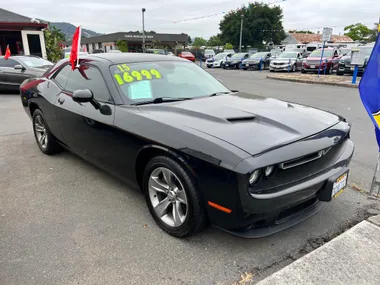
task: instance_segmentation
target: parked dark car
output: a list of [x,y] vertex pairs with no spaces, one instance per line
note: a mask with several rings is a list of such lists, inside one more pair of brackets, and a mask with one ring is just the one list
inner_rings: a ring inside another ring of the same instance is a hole
[[332,74],[335,69],[336,71],[338,67],[338,63],[342,56],[338,50],[339,49],[331,48],[325,48],[323,53],[322,64],[320,64],[321,57],[322,53],[322,49],[317,49],[312,52],[303,63],[302,72],[302,73],[313,72],[317,72],[319,68],[320,65],[321,67],[321,73],[323,73],[325,68],[326,68],[326,74]]
[[286,51],[282,53],[278,56],[278,57],[270,62],[270,66],[269,68],[270,72],[277,71],[290,71],[294,72],[298,71],[302,69],[302,65],[303,59],[302,54],[298,52],[292,52]]
[[0,90],[18,91],[21,83],[28,78],[34,77],[38,77],[42,76],[45,71],[54,64],[42,58],[35,56],[10,56],[7,60],[0,56]]
[[242,68],[242,62],[243,60],[248,58],[250,54],[248,53],[236,53],[231,56],[232,57],[227,58],[224,64],[223,68],[226,69],[234,68],[237,69]]
[[269,67],[270,62],[271,54],[270,52],[259,52],[251,55],[246,59],[245,58],[242,62],[242,69],[246,70],[251,69],[259,70],[261,67],[261,69],[265,69]]
[[68,60],[61,60],[41,78],[26,80],[20,88],[22,106],[31,118],[36,142],[42,153],[50,155],[67,149],[126,182],[139,187],[144,194],[149,209],[156,222],[163,230],[176,237],[184,237],[200,231],[209,222],[231,233],[245,237],[257,237],[269,235],[294,225],[317,213],[329,201],[343,190],[347,183],[348,167],[355,146],[350,139],[350,126],[344,118],[325,111],[282,101],[230,91],[204,69],[186,60],[176,57],[147,54],[110,54],[104,53],[80,58],[80,67],[72,71]]
[[[336,73],[337,75],[352,74],[353,74],[355,66],[351,64],[351,51],[344,56],[340,59],[338,69]],[[370,46],[362,46],[356,47],[354,48],[358,49],[362,50],[360,51],[365,53],[365,60],[363,65],[358,66],[358,73],[360,77],[364,72],[369,58],[371,54],[374,47],[373,45]]]

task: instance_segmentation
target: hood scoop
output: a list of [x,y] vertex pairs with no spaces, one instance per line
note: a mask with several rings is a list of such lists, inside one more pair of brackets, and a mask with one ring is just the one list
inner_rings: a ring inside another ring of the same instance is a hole
[[241,116],[239,117],[234,117],[226,118],[227,121],[231,123],[239,123],[250,122],[254,120],[255,120],[256,117],[254,116]]

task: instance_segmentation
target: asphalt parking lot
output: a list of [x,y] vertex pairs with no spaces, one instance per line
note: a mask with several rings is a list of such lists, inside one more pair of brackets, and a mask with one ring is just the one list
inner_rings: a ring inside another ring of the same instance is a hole
[[[379,204],[359,191],[348,188],[336,199],[327,205],[319,214],[292,228],[267,238],[248,240],[235,237],[210,227],[197,236],[184,240],[176,239],[166,234],[156,226],[148,211],[141,193],[128,188],[120,182],[73,155],[67,152],[54,156],[45,156],[39,150],[34,140],[30,121],[22,108],[18,94],[0,94],[0,285],[43,284],[213,284],[234,284],[244,272],[270,272],[271,268],[277,269],[330,238],[350,225],[363,219],[375,211],[380,211]],[[372,124],[361,104],[357,89],[283,82],[265,79],[267,72],[209,70],[212,74],[219,78],[231,89],[238,89],[247,93],[289,100],[336,112],[346,117],[353,125],[352,138],[356,144],[355,156],[351,165],[350,182],[368,190],[376,162],[377,149]]]

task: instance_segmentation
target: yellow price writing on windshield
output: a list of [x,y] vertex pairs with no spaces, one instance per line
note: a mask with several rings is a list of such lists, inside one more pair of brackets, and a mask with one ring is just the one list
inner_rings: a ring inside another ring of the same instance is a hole
[[117,73],[113,75],[116,81],[119,85],[123,85],[126,83],[131,83],[135,81],[147,80],[158,79],[162,78],[160,72],[155,69],[136,71],[138,70],[131,71],[128,68],[126,71],[125,67],[130,68],[126,65],[124,66],[122,65],[117,65],[118,69],[122,72],[121,74]]

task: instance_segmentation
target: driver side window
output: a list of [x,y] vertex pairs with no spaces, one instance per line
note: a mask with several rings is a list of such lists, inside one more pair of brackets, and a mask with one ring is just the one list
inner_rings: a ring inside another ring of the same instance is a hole
[[0,67],[4,67],[13,68],[15,65],[20,64],[18,62],[12,59],[7,59],[7,60],[2,57],[1,59],[0,57]]
[[95,67],[90,65],[82,65],[69,73],[65,89],[70,92],[74,92],[75,90],[84,89],[88,89],[92,91],[95,99],[98,101],[103,102],[113,103],[113,101],[100,70]]

